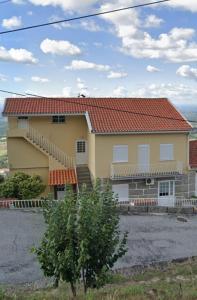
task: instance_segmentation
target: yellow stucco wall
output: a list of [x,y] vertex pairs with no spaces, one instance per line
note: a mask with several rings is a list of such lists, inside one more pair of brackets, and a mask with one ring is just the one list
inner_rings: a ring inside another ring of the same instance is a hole
[[150,144],[150,164],[155,164],[160,163],[160,144],[174,144],[174,161],[180,161],[184,163],[184,169],[187,170],[188,166],[188,135],[175,133],[176,134],[150,134],[128,135],[96,135],[95,142],[95,154],[96,158],[95,173],[95,177],[104,178],[109,178],[110,174],[110,167],[113,160],[113,145],[128,145],[128,163],[133,164],[137,164],[138,160],[138,145],[143,144]]
[[92,181],[95,177],[96,179],[95,172],[95,134],[89,133],[88,134],[88,165],[91,175]]

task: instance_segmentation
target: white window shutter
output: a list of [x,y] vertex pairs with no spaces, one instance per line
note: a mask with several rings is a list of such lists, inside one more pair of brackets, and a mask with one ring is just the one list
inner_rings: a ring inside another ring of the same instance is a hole
[[162,161],[169,160],[173,160],[174,158],[174,148],[173,144],[160,144],[160,160]]
[[128,162],[128,145],[115,145],[113,148],[113,162]]

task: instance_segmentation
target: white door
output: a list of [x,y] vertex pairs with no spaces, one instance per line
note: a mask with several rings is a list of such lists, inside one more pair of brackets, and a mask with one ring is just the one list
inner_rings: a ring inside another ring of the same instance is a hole
[[18,128],[23,129],[27,129],[29,124],[29,122],[28,118],[24,117],[20,117],[22,118],[18,118]]
[[161,206],[166,206],[173,207],[175,203],[175,185],[174,181],[170,181],[164,180],[166,181],[161,181],[157,184],[159,184],[158,189],[158,205]]
[[76,143],[76,164],[78,165],[87,164],[88,160],[87,151],[87,141],[83,140],[77,140]]
[[149,172],[150,166],[150,152],[149,145],[145,144],[147,145],[138,145],[138,171],[141,172]]
[[65,196],[66,189],[65,185],[58,185],[57,187],[56,185],[57,199],[58,200],[63,200]]

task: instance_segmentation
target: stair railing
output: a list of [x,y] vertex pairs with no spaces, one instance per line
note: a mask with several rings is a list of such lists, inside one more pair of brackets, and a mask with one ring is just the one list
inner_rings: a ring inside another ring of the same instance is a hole
[[71,168],[75,168],[75,159],[72,157],[68,156],[65,152],[60,149],[47,138],[45,137],[36,130],[33,128],[29,126],[27,130],[26,131],[26,137],[34,143],[40,147],[51,156],[61,163],[63,165],[66,167]]

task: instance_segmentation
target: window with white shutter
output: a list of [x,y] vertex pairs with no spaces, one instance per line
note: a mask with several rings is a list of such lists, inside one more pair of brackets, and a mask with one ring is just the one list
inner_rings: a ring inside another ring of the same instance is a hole
[[118,200],[119,202],[128,201],[129,197],[129,185],[127,184],[116,184],[112,186],[112,191],[113,189],[114,194],[118,196]]
[[174,145],[172,144],[160,144],[160,160],[162,161],[173,160],[174,158]]
[[113,162],[128,162],[128,145],[116,145],[114,146],[113,147]]

